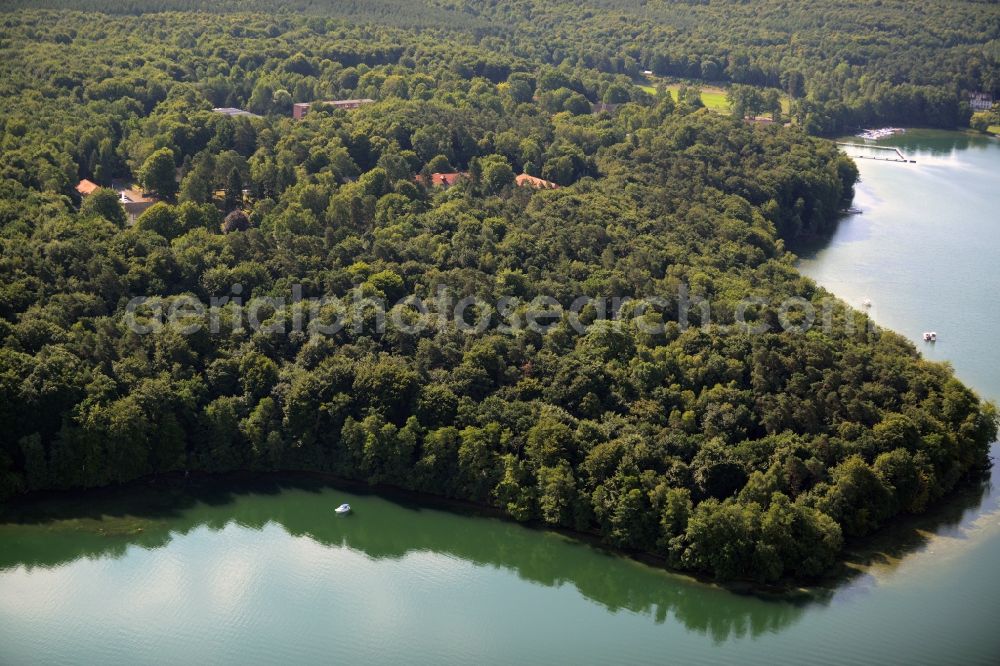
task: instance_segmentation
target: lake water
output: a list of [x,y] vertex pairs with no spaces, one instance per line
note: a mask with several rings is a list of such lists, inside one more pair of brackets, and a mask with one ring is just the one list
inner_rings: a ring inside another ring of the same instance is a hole
[[[859,573],[829,589],[776,600],[741,595],[605,553],[564,536],[490,518],[462,515],[313,483],[270,480],[220,491],[199,484],[98,493],[81,502],[52,500],[0,522],[0,664],[275,663],[581,663],[886,664],[996,663],[1000,655],[1000,495],[988,484],[970,489],[933,513],[882,536],[870,551],[851,558]],[[952,362],[961,377],[987,396],[1000,399],[1000,142],[944,133],[914,132],[892,141],[918,163],[912,165],[859,160],[862,177],[856,202],[865,214],[847,219],[824,249],[803,254],[802,270],[852,304],[871,297],[875,320],[918,341],[922,330],[938,330],[937,346],[921,346],[929,357]],[[331,509],[346,500],[355,507],[353,515],[337,519]]]
[[[875,321],[912,339],[929,359],[951,362],[962,379],[981,393],[1000,400],[1000,320],[1000,140],[946,132],[914,130],[877,144],[898,147],[914,164],[858,159],[861,181],[856,189],[855,206],[864,213],[843,219],[831,241],[816,253],[802,253],[801,271],[859,309],[866,297],[872,301],[870,312]],[[923,344],[922,333],[931,329],[940,335],[936,344]],[[844,148],[849,155],[874,155],[875,151]]]

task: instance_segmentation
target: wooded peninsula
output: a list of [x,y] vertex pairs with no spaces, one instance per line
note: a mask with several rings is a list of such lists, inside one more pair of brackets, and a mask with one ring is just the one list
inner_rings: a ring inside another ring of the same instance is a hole
[[[798,273],[786,243],[830,233],[852,200],[858,169],[826,136],[874,124],[967,127],[975,100],[1000,94],[1000,16],[988,2],[896,2],[728,2],[382,0],[362,3],[185,0],[58,2],[5,2],[0,33],[0,500],[33,491],[105,486],[172,471],[309,470],[497,507],[512,518],[594,533],[613,547],[660,556],[672,567],[732,579],[809,579],[828,571],[849,538],[867,535],[899,514],[920,513],[989,465],[988,450],[997,435],[997,412],[957,380],[948,366],[923,360],[910,341],[881,328]],[[144,298],[140,321],[191,302],[216,304],[221,327],[195,326],[184,315],[137,328],[135,300]],[[291,293],[307,298],[355,294],[390,310],[383,323],[367,308],[318,307],[309,327]],[[406,306],[407,297],[431,304],[441,291],[473,303],[466,318]],[[542,327],[519,326],[540,298],[561,304]],[[706,108],[702,85],[728,89],[728,113]],[[270,298],[255,314],[239,304]]]

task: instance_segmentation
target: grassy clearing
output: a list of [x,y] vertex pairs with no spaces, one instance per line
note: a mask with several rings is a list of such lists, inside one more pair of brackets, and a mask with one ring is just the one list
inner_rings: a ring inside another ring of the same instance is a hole
[[[700,88],[702,102],[709,110],[721,113],[728,113],[730,108],[726,98],[727,93],[725,88],[713,85],[687,84],[691,87],[696,86]],[[656,87],[648,79],[644,79],[636,84],[647,93],[656,94]],[[781,98],[782,113],[786,116],[790,113],[790,99],[784,93]],[[678,96],[678,91],[683,84],[679,83],[671,83],[666,86],[676,100]]]
[[730,107],[727,98],[727,94],[725,90],[710,88],[703,88],[701,91],[701,99],[706,108],[710,110],[722,113],[729,113]]
[[[725,88],[719,86],[695,83],[688,86],[701,88],[701,101],[707,109],[714,112],[728,114],[731,110],[726,98],[727,92]],[[656,88],[653,84],[656,80],[644,77],[634,83],[648,94],[656,95]],[[787,118],[790,112],[791,103],[788,95],[782,94],[781,99],[782,114]],[[671,83],[666,86],[676,101],[678,97],[678,92],[683,83]]]
[[1000,135],[1000,125],[992,125],[987,128],[988,132],[995,135]]
[[[729,105],[726,99],[726,90],[717,86],[705,85],[700,86],[702,101],[706,108],[713,111],[724,113],[729,112]],[[676,83],[666,86],[676,100],[678,96],[678,91],[683,84]]]

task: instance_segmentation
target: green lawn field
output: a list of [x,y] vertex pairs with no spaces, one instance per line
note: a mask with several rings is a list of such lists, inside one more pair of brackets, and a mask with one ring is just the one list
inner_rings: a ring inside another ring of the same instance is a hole
[[[703,103],[709,110],[721,113],[728,113],[730,109],[726,97],[726,90],[721,87],[713,85],[697,85],[701,90],[701,98]],[[673,83],[666,86],[676,100],[678,91],[683,84],[677,83]],[[790,101],[786,95],[782,95],[782,112],[787,115],[790,110]],[[650,94],[655,94],[656,90],[655,86],[646,83],[642,83],[638,86]]]

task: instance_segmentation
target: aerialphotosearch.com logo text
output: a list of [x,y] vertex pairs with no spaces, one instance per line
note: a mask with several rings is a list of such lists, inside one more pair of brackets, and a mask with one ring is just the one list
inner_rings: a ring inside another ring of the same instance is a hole
[[[781,331],[803,333],[817,326],[827,333],[837,324],[849,331],[874,324],[867,316],[860,324],[842,301],[828,296],[816,302],[800,297],[789,297],[773,303],[760,296],[749,296],[714,312],[710,299],[692,294],[683,283],[672,296],[620,297],[579,296],[566,303],[544,294],[530,299],[507,295],[492,302],[475,296],[457,297],[455,290],[440,285],[430,299],[411,294],[393,301],[369,293],[358,285],[343,295],[303,296],[302,284],[291,285],[290,296],[243,296],[243,285],[233,284],[227,295],[211,297],[207,304],[192,294],[131,298],[125,309],[125,322],[130,331],[142,335],[154,333],[167,326],[186,335],[206,331],[212,334],[255,332],[276,335],[295,333],[329,337],[341,333],[382,335],[391,329],[411,336],[431,330],[452,327],[466,334],[534,332],[544,334],[564,322],[576,333],[585,334],[595,325],[632,323],[638,331],[652,335],[664,333],[671,322],[681,331],[691,328],[729,328],[756,334]],[[839,310],[849,316],[835,316]]]

